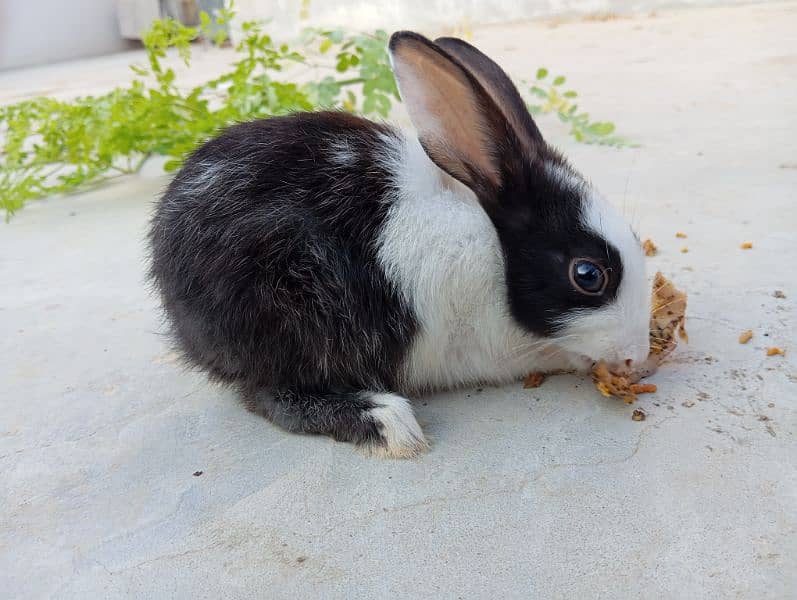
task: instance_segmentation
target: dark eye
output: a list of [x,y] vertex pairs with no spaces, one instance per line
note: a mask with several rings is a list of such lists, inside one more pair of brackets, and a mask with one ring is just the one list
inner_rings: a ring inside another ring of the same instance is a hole
[[605,270],[597,264],[587,259],[580,258],[574,259],[571,263],[570,277],[571,281],[578,291],[590,295],[600,295],[604,290],[608,280]]

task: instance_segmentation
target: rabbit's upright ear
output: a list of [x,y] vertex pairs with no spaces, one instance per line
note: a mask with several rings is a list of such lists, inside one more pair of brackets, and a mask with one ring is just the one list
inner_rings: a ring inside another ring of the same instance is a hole
[[515,137],[505,116],[479,81],[451,55],[429,40],[413,32],[396,32],[391,38],[389,47],[393,68],[401,95],[426,153],[441,168],[476,192],[482,199],[493,198],[502,185],[504,176],[503,161]]
[[516,133],[526,152],[532,156],[536,153],[536,146],[544,143],[540,132],[533,120],[524,101],[510,78],[500,66],[479,50],[465,41],[457,38],[444,37],[434,40],[436,44],[458,60],[478,81],[491,97],[507,119]]

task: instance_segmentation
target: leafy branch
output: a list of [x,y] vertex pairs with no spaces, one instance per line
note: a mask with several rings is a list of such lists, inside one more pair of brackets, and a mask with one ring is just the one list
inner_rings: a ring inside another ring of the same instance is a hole
[[567,79],[561,75],[550,78],[548,68],[539,68],[536,73],[535,81],[531,84],[524,82],[528,87],[530,93],[539,102],[527,102],[528,109],[533,114],[543,114],[556,113],[561,121],[570,126],[570,133],[576,141],[588,144],[595,144],[619,147],[633,145],[626,138],[614,135],[615,127],[614,123],[606,121],[590,121],[589,113],[583,112],[578,112],[578,105],[574,102],[578,95],[574,90],[563,90],[563,86]]
[[[51,195],[72,193],[112,178],[137,172],[151,156],[165,157],[165,170],[175,170],[196,145],[234,122],[307,110],[338,109],[370,116],[387,117],[399,96],[387,53],[388,33],[352,34],[339,30],[307,29],[295,47],[275,42],[259,21],[242,23],[242,38],[235,48],[236,60],[223,75],[187,90],[178,87],[176,73],[165,61],[171,50],[190,66],[192,43],[201,38],[224,42],[223,26],[234,16],[230,9],[218,11],[215,20],[203,12],[199,27],[187,27],[171,19],[157,20],[143,38],[147,64],[130,66],[137,77],[128,85],[99,96],[86,96],[67,101],[43,97],[0,107],[0,207],[8,219],[28,201]],[[547,70],[540,69],[529,93],[543,102],[528,105],[533,112],[554,113],[571,126],[571,133],[578,142],[626,145],[627,141],[613,135],[612,123],[590,122],[587,113],[577,113],[574,91],[559,92],[565,79],[561,76],[547,82]],[[301,69],[310,74],[309,81],[300,82]],[[291,67],[291,79],[284,72]]]

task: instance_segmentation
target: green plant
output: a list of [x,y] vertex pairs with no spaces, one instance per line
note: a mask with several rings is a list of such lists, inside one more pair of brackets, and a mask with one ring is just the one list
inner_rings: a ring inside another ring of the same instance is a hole
[[620,147],[632,145],[627,139],[613,134],[615,130],[614,123],[606,121],[590,121],[589,113],[583,112],[578,113],[578,106],[574,101],[578,94],[573,90],[563,90],[562,87],[566,81],[565,77],[561,75],[550,78],[548,68],[539,68],[536,73],[534,84],[523,83],[528,87],[530,94],[542,102],[528,102],[527,106],[532,114],[541,114],[556,113],[561,121],[570,126],[570,133],[577,141],[588,144],[596,144]]
[[[75,192],[117,176],[136,173],[150,156],[165,156],[165,170],[174,170],[197,144],[233,122],[299,111],[326,108],[386,117],[399,96],[386,53],[388,33],[350,34],[340,30],[307,30],[296,47],[274,42],[261,22],[242,23],[242,39],[235,48],[236,58],[227,72],[217,78],[187,90],[177,85],[175,70],[164,61],[169,51],[176,52],[186,65],[190,65],[192,43],[198,38],[214,36],[211,17],[202,13],[200,27],[187,27],[171,19],[157,20],[143,38],[148,63],[130,66],[137,76],[131,84],[99,96],[87,96],[65,101],[42,97],[0,107],[0,205],[8,219],[28,201],[45,196]],[[579,142],[623,145],[623,139],[610,137],[614,127],[611,123],[592,123],[569,102],[576,92],[559,93],[562,76],[547,85],[545,69],[540,70],[530,92],[546,102],[529,106],[534,112],[555,112],[571,126],[571,133]],[[305,83],[295,79],[303,74],[293,69],[289,78],[286,68],[301,67],[312,76]],[[233,14],[227,8],[215,16],[218,24],[228,23]],[[217,33],[215,42],[225,41]]]

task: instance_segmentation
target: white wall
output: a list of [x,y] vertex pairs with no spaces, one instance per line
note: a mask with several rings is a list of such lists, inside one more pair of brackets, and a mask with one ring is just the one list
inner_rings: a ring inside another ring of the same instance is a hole
[[[474,25],[507,22],[543,17],[615,13],[642,13],[665,8],[739,4],[767,1],[763,0],[309,0],[309,21],[299,19],[301,0],[235,0],[238,21],[268,17],[271,21],[269,33],[281,39],[290,39],[308,25],[324,27],[345,27],[357,30],[370,30],[380,28],[390,31],[398,29],[417,29],[423,31],[437,31]],[[239,33],[234,22],[232,32],[234,37]]]
[[117,0],[0,0],[0,70],[10,68],[58,61],[79,57],[105,54],[130,47],[131,43],[121,37],[117,20]]
[[[548,16],[616,12],[643,12],[659,8],[743,3],[750,0],[309,0],[309,21],[301,21],[299,17],[302,0],[234,0],[240,20],[265,17],[271,20],[270,33],[279,39],[292,39],[305,25],[344,27],[357,30],[381,28],[388,30],[413,28],[432,31]],[[131,43],[121,37],[117,17],[117,4],[123,7],[129,22],[149,22],[152,5],[157,6],[157,0],[0,0],[0,70],[10,68],[59,61],[78,57],[106,54],[130,47]],[[130,11],[136,12],[136,18],[130,17]],[[237,34],[233,25],[233,37]]]

